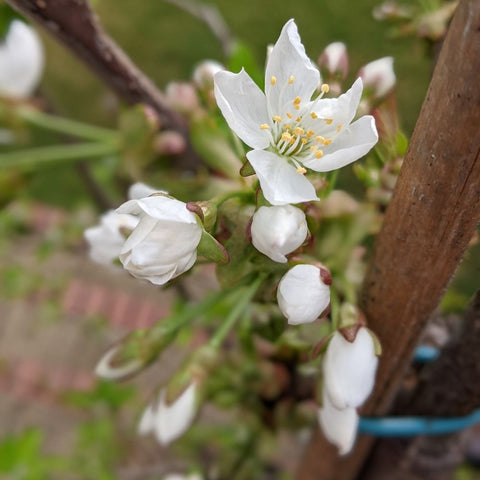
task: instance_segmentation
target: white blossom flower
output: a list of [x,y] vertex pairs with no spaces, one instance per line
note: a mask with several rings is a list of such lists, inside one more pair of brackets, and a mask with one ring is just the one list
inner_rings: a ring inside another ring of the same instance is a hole
[[128,194],[128,199],[139,199],[144,198],[156,193],[167,193],[167,192],[160,190],[154,188],[144,183],[140,182],[137,182],[129,187]]
[[314,322],[329,305],[330,301],[330,291],[329,286],[324,283],[321,277],[321,272],[318,267],[311,265],[296,265],[283,276],[279,284],[277,294],[277,299],[279,307],[282,312],[288,319],[288,323],[292,325]]
[[30,96],[39,84],[44,68],[44,54],[42,44],[34,29],[23,22],[15,19],[10,25],[9,29],[3,43],[0,42],[0,96],[12,98],[21,98]]
[[89,253],[92,260],[103,265],[111,265],[119,256],[126,239],[125,233],[133,230],[138,225],[138,218],[129,214],[119,214],[111,209],[101,216],[99,225],[85,229],[84,236],[90,246]]
[[383,57],[365,65],[360,69],[359,74],[363,81],[364,87],[371,89],[375,98],[379,98],[383,97],[393,89],[396,83],[396,77],[393,68],[393,57]]
[[358,330],[355,340],[351,343],[347,341],[340,332],[335,332],[328,345],[323,363],[324,389],[334,406],[339,409],[351,407],[356,408],[363,404],[373,389],[378,361],[375,351],[375,346],[372,337],[366,328],[362,327]]
[[252,242],[256,249],[270,258],[277,262],[283,263],[287,262],[286,255],[297,249],[305,240],[308,230],[305,214],[298,208],[288,205],[283,206],[261,207],[255,212],[252,221],[251,228]]
[[322,53],[319,58],[319,63],[321,66],[324,65],[328,72],[333,75],[333,74],[340,73],[343,79],[345,78],[348,72],[348,68],[349,64],[348,55],[346,45],[342,42],[334,42],[327,45],[327,46]]
[[182,474],[167,474],[169,475],[165,476],[163,480],[203,480],[203,478],[201,475],[197,474],[184,475]]
[[139,217],[139,223],[125,242],[121,250],[119,257],[124,267],[135,277],[145,279],[156,285],[162,285],[186,271],[192,267],[197,257],[196,250],[202,236],[202,228],[199,224],[195,215],[187,210],[185,203],[163,195],[155,195],[149,197],[127,201],[117,209],[117,213],[131,214]]
[[265,198],[273,205],[280,205],[318,200],[314,187],[304,175],[310,169],[319,172],[335,170],[348,164],[366,154],[377,141],[378,137],[373,117],[365,116],[352,123],[362,92],[362,81],[358,78],[350,90],[338,98],[326,99],[320,97],[329,90],[326,84],[322,89],[322,94],[314,100],[310,99],[320,83],[320,73],[306,55],[294,22],[290,20],[286,23],[269,57],[266,68],[264,94],[244,70],[237,74],[224,71],[216,73],[214,80],[214,89],[217,103],[231,129],[249,146],[254,149],[246,155],[257,175]]
[[138,428],[138,433],[143,434],[154,433],[160,444],[167,445],[174,441],[186,432],[191,425],[196,415],[198,409],[197,400],[197,386],[196,382],[192,382],[171,404],[167,404],[166,393],[165,388],[160,392],[158,402],[148,406],[141,417]]
[[355,408],[337,409],[331,402],[328,396],[323,392],[323,405],[318,411],[318,422],[326,438],[332,443],[337,446],[341,455],[349,453],[353,446],[355,441],[358,427],[359,418]]

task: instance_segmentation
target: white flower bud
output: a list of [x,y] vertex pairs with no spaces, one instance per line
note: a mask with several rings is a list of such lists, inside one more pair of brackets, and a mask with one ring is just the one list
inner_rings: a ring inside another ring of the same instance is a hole
[[123,345],[116,345],[105,353],[97,364],[95,370],[95,374],[99,377],[108,380],[118,380],[123,379],[134,373],[138,372],[144,366],[140,359],[132,359],[119,365],[116,365],[115,358]]
[[362,67],[358,74],[362,79],[365,90],[372,90],[374,98],[382,98],[392,90],[396,83],[396,77],[393,68],[393,57],[384,57],[366,64]]
[[330,301],[330,291],[329,286],[322,281],[321,272],[318,267],[311,265],[297,265],[288,271],[282,278],[279,284],[277,294],[278,304],[282,312],[288,318],[288,323],[292,325],[314,322],[329,305]]
[[200,105],[197,93],[194,88],[190,83],[180,82],[171,82],[166,86],[165,93],[167,102],[172,108],[182,113],[188,114],[197,110]]
[[342,42],[333,42],[326,47],[318,60],[319,67],[325,67],[328,72],[332,75],[339,73],[343,79],[347,76],[349,67],[349,60],[346,45]]
[[153,432],[161,445],[168,445],[186,432],[191,425],[196,415],[198,409],[197,394],[197,386],[196,382],[192,382],[171,404],[167,404],[166,391],[164,388],[160,393],[158,401],[147,407],[143,414],[139,423],[138,430],[138,434],[147,434]]
[[138,183],[133,184],[129,187],[128,194],[128,199],[139,199],[144,198],[156,193],[167,193],[167,192],[156,189],[146,184],[141,182],[136,182]]
[[12,98],[21,98],[30,96],[37,87],[42,75],[44,66],[44,54],[42,45],[40,39],[34,30],[26,24],[18,20],[14,20],[11,24],[7,34],[3,43],[0,43],[0,96]]
[[328,345],[323,364],[324,390],[335,407],[341,409],[350,407],[355,408],[363,404],[373,390],[378,359],[375,353],[375,346],[372,336],[366,328],[361,327],[358,331],[354,342],[348,342],[341,333],[335,332]]
[[338,447],[340,455],[344,455],[350,452],[354,444],[358,426],[359,418],[355,408],[337,409],[331,402],[328,396],[324,391],[323,398],[323,406],[318,411],[318,418],[319,424],[327,440]]
[[283,263],[287,262],[286,255],[292,252],[302,245],[305,240],[308,230],[305,214],[298,208],[288,205],[283,206],[261,207],[254,214],[251,226],[252,243],[260,252],[277,262]]
[[161,195],[156,195],[145,198],[130,200],[117,209],[117,213],[128,213],[139,217],[139,223],[122,247],[119,257],[124,267],[135,277],[147,280],[156,285],[162,285],[186,271],[192,267],[197,257],[196,250],[202,236],[202,228],[197,221],[197,217],[186,208],[186,204],[178,200]]
[[203,480],[203,478],[201,475],[197,474],[184,475],[182,474],[167,474],[169,475],[165,476],[163,480]]
[[103,265],[111,265],[113,261],[119,257],[122,247],[125,242],[125,237],[122,230],[132,231],[137,225],[139,220],[135,216],[127,214],[119,214],[112,210],[101,216],[99,225],[89,228],[84,232],[84,236],[88,243],[90,248],[89,254],[92,260]]
[[193,81],[197,87],[197,88],[202,89],[213,88],[213,80],[214,76],[217,72],[226,69],[223,65],[218,62],[214,60],[204,60],[197,65],[194,70],[192,75]]

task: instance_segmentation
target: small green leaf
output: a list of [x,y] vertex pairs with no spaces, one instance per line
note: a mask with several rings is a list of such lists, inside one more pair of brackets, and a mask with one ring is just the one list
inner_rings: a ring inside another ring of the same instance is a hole
[[239,72],[243,68],[261,88],[263,86],[263,71],[259,67],[251,50],[247,45],[238,41],[234,48],[228,63],[227,69],[233,72]]
[[217,263],[225,264],[229,262],[229,257],[228,253],[222,245],[212,236],[203,229],[201,239],[197,250],[199,255],[204,257]]
[[240,170],[240,175],[243,177],[247,177],[255,174],[256,173],[255,171],[248,160],[245,160],[244,164],[243,165]]

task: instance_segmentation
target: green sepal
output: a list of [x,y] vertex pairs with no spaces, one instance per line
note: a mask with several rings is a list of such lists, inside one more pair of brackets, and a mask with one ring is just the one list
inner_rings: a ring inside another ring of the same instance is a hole
[[202,256],[217,263],[225,264],[230,261],[229,255],[225,248],[211,235],[204,230],[203,229],[201,238],[197,250],[199,256]]
[[242,177],[246,177],[254,175],[256,173],[249,161],[246,159],[239,172]]
[[378,337],[373,331],[368,328],[366,328],[367,331],[370,335],[373,341],[374,345],[374,351],[376,356],[381,356],[382,354],[382,348],[381,343]]

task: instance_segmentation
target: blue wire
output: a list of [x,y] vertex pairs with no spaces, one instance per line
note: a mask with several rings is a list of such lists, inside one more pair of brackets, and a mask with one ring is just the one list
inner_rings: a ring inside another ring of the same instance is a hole
[[[462,417],[439,418],[409,417],[360,418],[358,431],[361,433],[382,437],[408,437],[418,435],[439,435],[451,433],[465,429],[480,422],[480,408],[470,414]],[[440,350],[434,347],[424,346],[420,346],[415,350],[414,361],[418,363],[428,363],[437,359],[440,355]]]
[[473,413],[462,417],[440,418],[408,417],[361,418],[359,422],[359,432],[371,435],[385,437],[406,437],[418,435],[439,435],[451,433],[462,430],[475,424],[480,423],[480,409],[476,409]]

